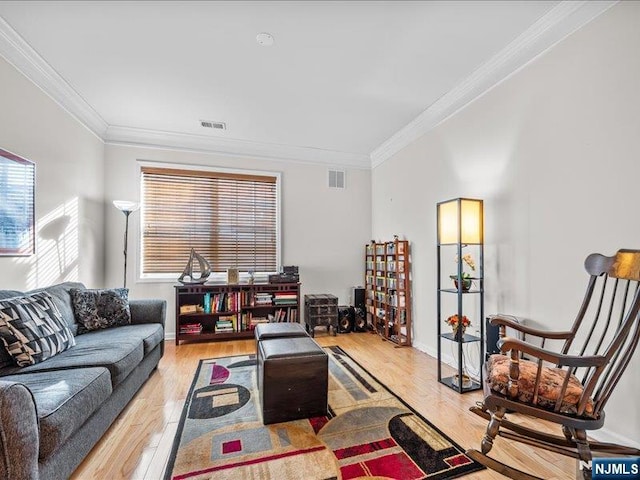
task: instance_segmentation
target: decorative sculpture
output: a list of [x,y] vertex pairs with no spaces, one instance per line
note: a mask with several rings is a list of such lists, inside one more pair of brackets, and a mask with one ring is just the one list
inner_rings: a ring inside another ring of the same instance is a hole
[[[194,248],[192,248],[190,254],[189,260],[183,272],[178,279],[178,281],[184,284],[201,284],[206,282],[211,273],[210,263],[203,257],[197,253]],[[197,279],[194,276],[194,259],[198,261],[200,275]]]

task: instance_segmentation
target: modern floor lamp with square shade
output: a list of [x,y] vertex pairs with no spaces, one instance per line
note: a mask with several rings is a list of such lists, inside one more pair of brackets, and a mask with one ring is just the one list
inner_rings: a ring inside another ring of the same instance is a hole
[[[484,252],[483,201],[478,199],[456,198],[437,203],[437,317],[438,347],[438,381],[462,393],[482,388],[482,372],[484,325]],[[466,344],[479,345],[478,379],[473,379],[467,373],[464,363],[465,351],[462,347]],[[457,373],[446,378],[442,376],[443,344],[455,347],[454,359],[457,365]],[[445,251],[449,260],[443,263],[452,267],[455,259],[455,272],[442,272],[443,264],[442,255]],[[475,326],[473,335],[465,333],[466,326]],[[442,331],[442,324],[446,322],[453,331]],[[463,249],[468,247],[467,254],[463,256]],[[465,268],[470,269],[473,273],[465,272]],[[449,309],[443,313],[443,307]]]
[[126,288],[127,272],[128,229],[129,227],[129,215],[140,208],[140,204],[136,202],[119,200],[113,201],[113,205],[122,212],[125,216],[124,249],[123,247],[124,261],[124,278],[123,287]]

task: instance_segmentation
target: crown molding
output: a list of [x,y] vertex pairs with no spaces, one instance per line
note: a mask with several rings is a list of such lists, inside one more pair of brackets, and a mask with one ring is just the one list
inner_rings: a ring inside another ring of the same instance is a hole
[[354,168],[371,169],[370,157],[365,154],[358,154],[307,147],[262,143],[208,136],[144,129],[122,126],[108,126],[104,139],[107,144],[191,151],[205,153],[211,153],[237,157],[256,158],[297,163],[346,166]]
[[105,142],[115,144],[142,146],[153,148],[176,149],[228,155],[305,163],[339,165],[360,168],[374,168],[383,162],[516,72],[551,47],[614,5],[619,0],[565,0],[554,7],[512,42],[455,87],[440,98],[415,119],[367,155],[296,146],[269,144],[180,133],[149,130],[109,125],[4,19],[0,16],[0,54],[87,128]]
[[0,54],[11,64],[35,84],[82,124],[102,140],[108,124],[70,85],[0,16]]
[[106,143],[166,149],[186,150],[209,153],[216,153],[231,156],[258,158],[310,164],[335,165],[371,169],[370,155],[343,152],[306,147],[270,144],[204,136],[109,125],[26,41],[0,16],[0,55],[48,95],[89,130]]
[[585,0],[579,1],[565,0],[556,5],[529,28],[455,87],[437,100],[416,118],[371,152],[371,167],[375,168],[469,104],[502,82],[559,42],[616,4],[618,0],[593,1]]

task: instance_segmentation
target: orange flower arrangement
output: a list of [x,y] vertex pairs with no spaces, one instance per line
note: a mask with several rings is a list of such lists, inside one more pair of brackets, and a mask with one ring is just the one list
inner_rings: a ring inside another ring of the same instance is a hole
[[462,327],[465,328],[471,325],[471,323],[467,316],[463,315],[462,318],[462,322],[459,321],[459,318],[457,314],[451,315],[453,316],[448,317],[445,323],[449,325],[453,328],[458,328],[458,327],[461,322]]

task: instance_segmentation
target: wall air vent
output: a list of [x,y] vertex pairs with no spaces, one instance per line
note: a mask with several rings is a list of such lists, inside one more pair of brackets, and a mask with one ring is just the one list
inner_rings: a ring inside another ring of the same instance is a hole
[[345,189],[345,171],[339,170],[328,170],[328,185],[330,188],[334,188]]
[[215,129],[226,130],[226,124],[222,122],[218,122],[212,121],[201,120],[200,123],[202,127],[207,128]]

